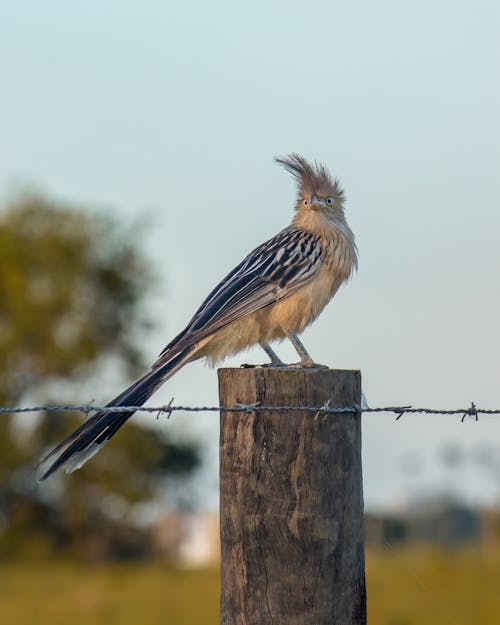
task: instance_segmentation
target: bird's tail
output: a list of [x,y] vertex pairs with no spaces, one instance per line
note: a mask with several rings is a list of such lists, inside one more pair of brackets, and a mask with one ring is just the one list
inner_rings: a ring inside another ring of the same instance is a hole
[[[41,477],[41,482],[63,466],[68,473],[80,468],[89,459],[98,452],[101,448],[132,415],[133,411],[108,411],[104,409],[89,418],[53,449],[39,462],[41,466],[58,454],[60,454]],[[163,357],[159,363],[146,374],[110,402],[106,406],[142,406],[160,386],[192,358],[197,349],[195,345],[176,353],[170,358]]]

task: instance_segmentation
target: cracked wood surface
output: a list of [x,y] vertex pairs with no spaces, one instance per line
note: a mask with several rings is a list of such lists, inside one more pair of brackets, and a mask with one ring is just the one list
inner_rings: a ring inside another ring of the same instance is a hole
[[[292,411],[272,412],[221,413],[220,449],[221,577],[221,625],[364,625],[366,621],[366,598],[364,568],[363,512],[361,457],[361,422],[359,413],[325,414]],[[332,407],[359,405],[361,401],[361,372],[320,369],[292,369],[246,368],[219,370],[219,393],[221,405],[228,407],[238,404],[317,406],[329,401]]]

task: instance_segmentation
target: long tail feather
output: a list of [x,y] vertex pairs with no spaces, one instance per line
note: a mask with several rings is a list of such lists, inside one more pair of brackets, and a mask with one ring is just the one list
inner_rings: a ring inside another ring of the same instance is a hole
[[[63,466],[68,473],[80,468],[89,459],[98,452],[101,448],[134,413],[130,411],[110,411],[102,410],[93,415],[72,432],[69,436],[56,446],[39,462],[41,466],[58,454],[60,454],[38,481],[43,481]],[[142,406],[160,386],[190,360],[196,350],[196,346],[191,346],[154,368],[110,402],[106,406]]]

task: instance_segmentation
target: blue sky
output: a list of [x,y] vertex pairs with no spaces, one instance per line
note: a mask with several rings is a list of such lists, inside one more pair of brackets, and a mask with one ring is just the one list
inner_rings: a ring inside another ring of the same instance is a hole
[[[143,219],[150,227],[147,251],[162,279],[152,305],[159,323],[145,348],[151,359],[187,321],[209,289],[253,247],[289,223],[295,190],[289,177],[272,163],[273,156],[294,151],[326,163],[346,188],[348,218],[356,234],[360,252],[360,273],[338,295],[316,324],[303,337],[315,359],[335,367],[361,369],[370,405],[404,404],[452,408],[475,402],[484,407],[500,407],[499,376],[500,146],[500,6],[496,1],[266,2],[68,2],[46,0],[42,3],[3,0],[0,4],[0,197],[5,200],[19,184],[31,183],[54,197],[115,212],[126,221]],[[439,465],[438,452],[446,442],[455,442],[471,454],[482,444],[500,445],[500,418],[484,418],[477,424],[444,417],[406,417],[396,424],[391,416],[364,416],[365,500],[370,507],[396,504],[413,493],[439,489],[449,478]],[[159,402],[174,396],[179,404],[216,402],[216,373],[196,363],[183,371],[152,401]],[[195,432],[206,441],[209,464],[207,487],[214,493],[217,440],[217,416],[178,416],[167,425],[177,432]],[[499,499],[498,485],[469,461],[454,485],[469,501]],[[421,458],[423,469],[411,476],[401,469],[404,457]],[[254,351],[229,362],[262,361],[261,353]],[[278,348],[284,358],[294,358],[291,349]],[[120,389],[109,389],[104,401]]]

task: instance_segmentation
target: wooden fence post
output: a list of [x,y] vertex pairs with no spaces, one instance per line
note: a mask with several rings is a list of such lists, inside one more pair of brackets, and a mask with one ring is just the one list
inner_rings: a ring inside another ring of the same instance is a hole
[[[221,413],[220,449],[221,581],[221,625],[366,625],[366,620],[360,413],[321,414],[290,410]],[[219,404],[226,407],[259,403],[264,406],[323,406],[328,400],[331,407],[361,405],[361,372],[322,369],[233,368],[219,370]]]

